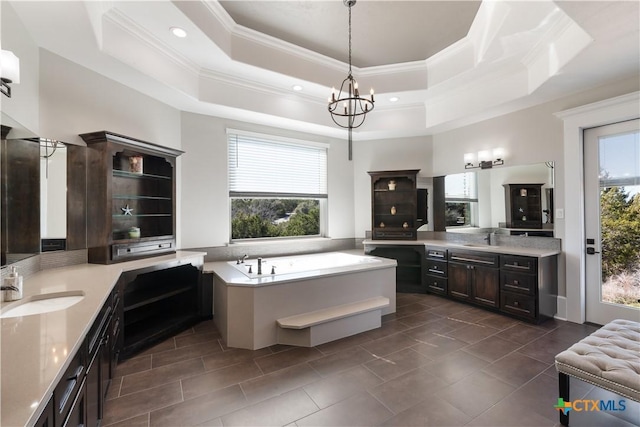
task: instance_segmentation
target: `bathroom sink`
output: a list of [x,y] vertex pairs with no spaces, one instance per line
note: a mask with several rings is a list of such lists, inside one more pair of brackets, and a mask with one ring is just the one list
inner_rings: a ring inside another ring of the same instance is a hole
[[11,304],[4,308],[0,313],[0,318],[8,318],[46,313],[66,309],[81,301],[84,297],[84,291],[70,291],[66,292],[62,292],[37,295],[29,297]]

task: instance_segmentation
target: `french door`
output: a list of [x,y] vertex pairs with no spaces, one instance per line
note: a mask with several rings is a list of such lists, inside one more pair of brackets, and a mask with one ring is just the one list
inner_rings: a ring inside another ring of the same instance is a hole
[[586,270],[586,321],[603,325],[616,318],[640,321],[640,121],[638,119],[585,130],[584,135],[585,230]]

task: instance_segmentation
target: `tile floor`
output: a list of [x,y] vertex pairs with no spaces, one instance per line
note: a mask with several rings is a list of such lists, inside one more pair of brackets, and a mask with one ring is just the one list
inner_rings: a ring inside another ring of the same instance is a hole
[[[103,426],[301,426],[549,426],[559,425],[557,412],[553,406],[557,400],[557,377],[553,363],[555,355],[598,328],[593,326],[550,320],[540,325],[526,324],[501,315],[431,295],[397,294],[397,313],[385,317],[381,328],[312,348],[299,348],[279,345],[255,351],[226,348],[212,321],[204,322],[117,366],[116,376],[110,387]],[[633,426],[640,422],[640,405],[627,399],[624,412],[570,412],[571,426]],[[570,398],[616,399],[620,397],[573,379]]]

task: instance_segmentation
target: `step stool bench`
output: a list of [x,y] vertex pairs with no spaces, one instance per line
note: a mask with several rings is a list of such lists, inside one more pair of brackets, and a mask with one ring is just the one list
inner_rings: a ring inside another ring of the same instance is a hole
[[[570,401],[569,393],[570,377],[576,378],[635,401],[640,402],[640,323],[636,322],[618,319],[609,323],[557,355],[555,359],[555,364],[559,377],[559,397],[566,402]],[[559,411],[561,425],[568,426],[569,421],[569,412]]]
[[386,297],[376,297],[359,301],[277,319],[278,331],[278,344],[311,347],[380,327],[381,323],[382,309],[389,306],[390,300]]

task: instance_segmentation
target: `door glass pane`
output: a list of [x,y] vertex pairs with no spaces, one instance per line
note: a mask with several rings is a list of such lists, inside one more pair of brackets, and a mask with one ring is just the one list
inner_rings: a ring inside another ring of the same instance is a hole
[[639,131],[625,134],[612,135],[599,138],[600,225],[601,231],[602,302],[640,307],[640,135]]

